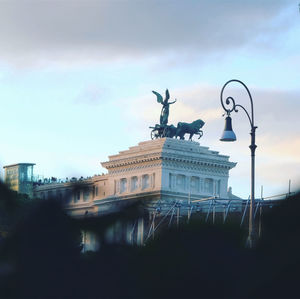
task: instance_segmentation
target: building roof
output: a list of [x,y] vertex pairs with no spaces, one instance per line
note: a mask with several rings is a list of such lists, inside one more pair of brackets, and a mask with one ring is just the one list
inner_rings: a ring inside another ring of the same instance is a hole
[[37,165],[34,163],[15,163],[17,164],[12,164],[4,166],[3,167],[3,168],[7,168],[15,166],[23,165],[32,166]]

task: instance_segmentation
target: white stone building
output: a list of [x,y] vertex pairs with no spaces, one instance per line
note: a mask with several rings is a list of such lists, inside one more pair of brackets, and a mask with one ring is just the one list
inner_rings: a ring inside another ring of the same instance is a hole
[[115,155],[109,156],[109,160],[100,164],[108,170],[107,174],[77,181],[76,183],[70,182],[43,184],[34,187],[34,196],[42,198],[46,198],[55,196],[65,201],[65,207],[72,216],[95,215],[100,215],[108,212],[112,212],[132,201],[141,200],[150,203],[159,201],[164,203],[189,200],[189,202],[209,197],[213,197],[228,200],[228,186],[229,170],[235,167],[236,163],[230,162],[228,156],[221,155],[217,152],[202,146],[197,142],[167,138],[163,138],[143,142]]

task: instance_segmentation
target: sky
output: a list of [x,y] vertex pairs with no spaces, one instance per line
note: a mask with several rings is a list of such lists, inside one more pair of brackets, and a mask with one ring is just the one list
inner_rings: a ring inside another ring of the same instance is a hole
[[[232,124],[238,140],[233,143],[219,142],[224,126],[223,111],[220,102],[220,90],[229,79],[239,79],[247,85],[253,98],[255,122],[257,126],[256,175],[256,195],[260,196],[261,185],[264,189],[264,197],[288,191],[288,182],[291,178],[293,192],[300,186],[300,20],[299,1],[261,0],[204,1],[158,0],[103,1],[75,0],[53,1],[1,0],[0,5],[0,94],[1,110],[0,127],[2,138],[0,150],[0,166],[22,162],[36,162],[35,173],[47,177],[54,176],[60,178],[106,173],[99,162],[107,161],[109,155],[115,154],[150,138],[150,127],[159,122],[160,106],[151,91],[154,90],[162,94],[169,88],[171,100],[176,98],[177,102],[170,107],[169,125],[203,119],[205,123],[200,144],[230,157],[237,165],[230,173],[229,184],[236,195],[247,198],[250,192],[250,124],[243,110],[232,114]],[[250,100],[242,86],[233,84],[226,87],[225,95],[234,97],[237,103],[250,110]]]

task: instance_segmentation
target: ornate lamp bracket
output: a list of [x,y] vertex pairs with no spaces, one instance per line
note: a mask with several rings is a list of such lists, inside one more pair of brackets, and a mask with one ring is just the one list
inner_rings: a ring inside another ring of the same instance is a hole
[[[239,112],[238,107],[242,109],[246,114],[250,123],[251,128],[251,132],[257,128],[254,124],[254,119],[253,102],[251,94],[247,86],[241,81],[236,79],[232,79],[225,83],[221,91],[220,97],[221,103],[222,106],[228,116],[230,116],[230,113],[234,111],[235,112]],[[241,84],[246,90],[250,100],[251,108],[251,117],[249,114],[247,110],[241,105],[236,103],[233,97],[230,96],[225,99],[225,102],[223,96],[223,95],[225,87],[232,82],[236,82]]]

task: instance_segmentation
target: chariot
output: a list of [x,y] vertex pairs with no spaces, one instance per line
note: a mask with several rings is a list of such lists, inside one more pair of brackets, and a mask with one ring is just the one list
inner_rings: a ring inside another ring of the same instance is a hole
[[168,137],[172,138],[173,137],[176,135],[176,127],[172,125],[161,125],[157,124],[153,127],[148,127],[153,130],[151,130],[150,135],[151,139],[154,139]]
[[203,132],[200,128],[205,124],[202,120],[197,120],[190,124],[188,123],[179,122],[176,128],[174,125],[161,125],[157,124],[153,127],[148,127],[153,130],[151,130],[150,135],[151,139],[154,139],[167,137],[171,138],[175,137],[175,138],[179,137],[180,139],[184,140],[184,135],[186,134],[190,134],[189,139],[190,140],[192,140],[193,135],[199,135],[198,139],[199,139],[203,136]]

